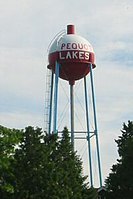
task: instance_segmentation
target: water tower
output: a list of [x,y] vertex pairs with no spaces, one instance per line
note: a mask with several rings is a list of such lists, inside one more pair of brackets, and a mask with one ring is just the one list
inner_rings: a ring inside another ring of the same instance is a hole
[[[75,25],[68,25],[66,33],[62,33],[57,36],[52,43],[49,48],[48,61],[49,63],[47,68],[51,71],[50,87],[48,105],[47,104],[48,110],[48,117],[47,121],[48,129],[48,133],[57,133],[58,131],[57,127],[58,99],[58,90],[59,78],[66,80],[70,86],[70,127],[71,141],[74,147],[75,136],[76,132],[74,128],[74,86],[77,80],[84,79],[85,108],[86,112],[85,114],[86,120],[86,131],[87,135],[86,139],[88,143],[88,156],[90,175],[90,183],[92,187],[94,183],[93,178],[92,158],[91,147],[91,137],[95,137],[96,148],[97,156],[99,183],[100,187],[102,187],[102,181],[101,168],[100,157],[99,146],[98,135],[97,122],[96,111],[95,98],[93,78],[93,69],[96,67],[95,62],[95,56],[92,45],[85,39],[75,33]],[[94,126],[94,132],[90,131],[89,111],[88,104],[88,92],[91,92],[92,99],[92,103]],[[90,75],[90,83],[91,91],[88,90],[86,79]],[[53,122],[53,128],[52,125],[52,120]]]

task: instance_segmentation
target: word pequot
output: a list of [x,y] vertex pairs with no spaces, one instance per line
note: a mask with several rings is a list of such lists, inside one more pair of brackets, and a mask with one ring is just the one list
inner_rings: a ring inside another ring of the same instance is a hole
[[92,47],[88,44],[84,43],[62,43],[61,46],[61,50],[90,50],[91,48]]

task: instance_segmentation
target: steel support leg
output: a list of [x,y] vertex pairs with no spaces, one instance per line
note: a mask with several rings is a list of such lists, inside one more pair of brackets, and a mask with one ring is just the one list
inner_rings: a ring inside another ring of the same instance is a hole
[[95,130],[96,142],[97,155],[98,163],[99,177],[100,187],[102,187],[102,180],[101,165],[100,158],[99,143],[98,136],[97,121],[96,111],[95,98],[94,85],[93,80],[92,65],[91,63],[90,66],[90,73],[91,85],[92,97],[93,105],[94,119]]
[[51,80],[51,84],[50,87],[51,85],[50,96],[50,102],[49,115],[49,120],[48,133],[49,135],[51,133],[51,129],[52,119],[52,108],[53,94],[53,84],[54,74],[52,70]]
[[92,188],[93,186],[93,177],[92,166],[92,162],[91,149],[90,134],[89,119],[88,103],[88,97],[87,90],[86,77],[84,77],[84,84],[85,98],[86,111],[86,115],[87,129],[87,137],[88,147],[89,159],[89,163],[90,177],[90,184]]
[[60,66],[58,62],[56,62],[55,71],[55,83],[54,98],[54,112],[53,127],[53,133],[57,133],[57,110],[58,96],[58,87],[59,73],[59,68]]
[[73,85],[70,85],[70,107],[71,121],[71,142],[73,146],[74,149],[74,96],[73,89]]

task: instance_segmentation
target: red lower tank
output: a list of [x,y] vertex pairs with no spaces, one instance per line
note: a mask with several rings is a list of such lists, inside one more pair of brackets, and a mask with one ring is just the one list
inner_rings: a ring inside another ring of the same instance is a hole
[[65,80],[69,81],[70,84],[74,84],[75,80],[78,80],[84,77],[89,73],[90,69],[89,65],[92,64],[93,68],[96,66],[95,63],[95,55],[92,46],[87,40],[80,36],[76,34],[75,33],[75,29],[74,25],[68,25],[67,28],[67,33],[60,36],[55,39],[50,48],[49,51],[48,59],[49,63],[48,68],[54,71],[55,73],[55,66],[57,61],[60,65],[59,77]]

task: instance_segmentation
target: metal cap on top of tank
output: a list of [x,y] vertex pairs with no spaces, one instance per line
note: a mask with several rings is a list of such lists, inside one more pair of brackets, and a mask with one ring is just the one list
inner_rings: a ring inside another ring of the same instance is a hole
[[73,25],[67,25],[67,34],[75,34],[75,26]]

